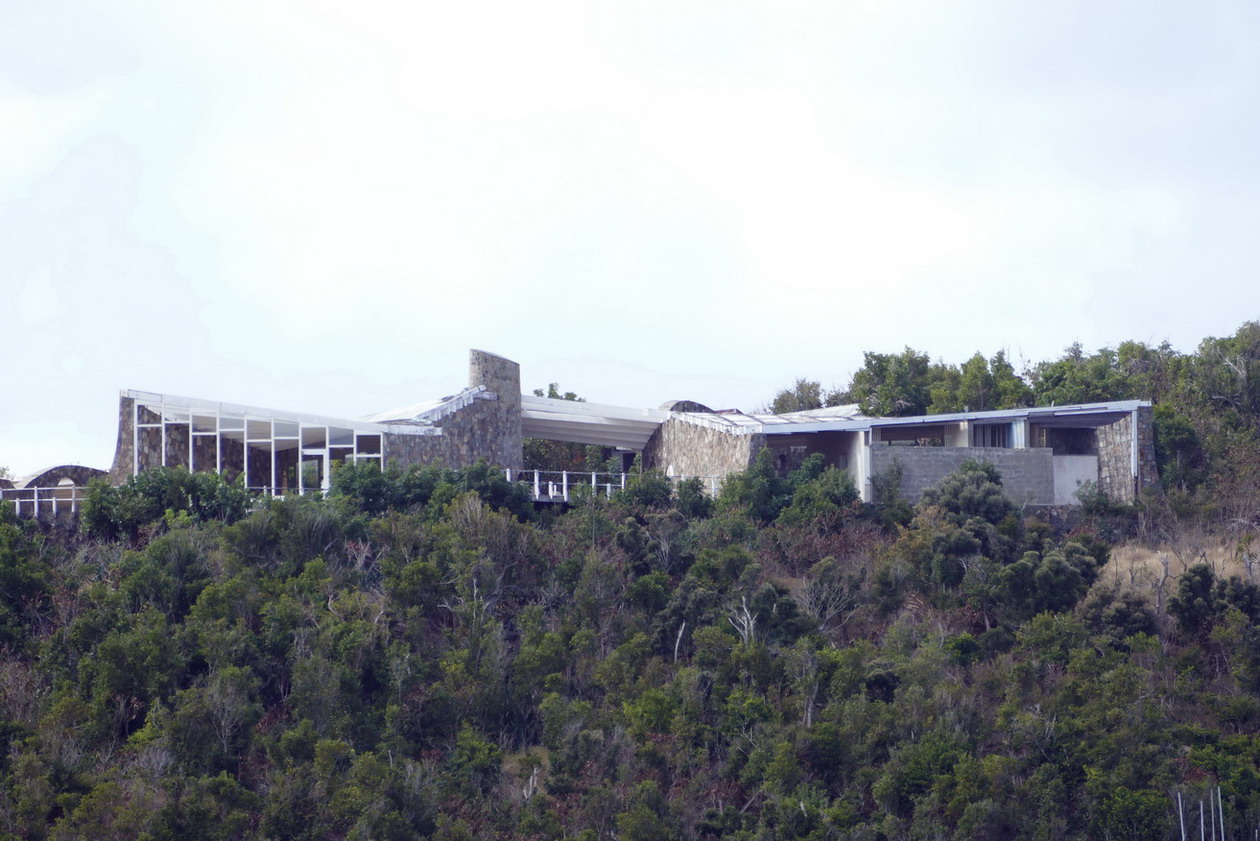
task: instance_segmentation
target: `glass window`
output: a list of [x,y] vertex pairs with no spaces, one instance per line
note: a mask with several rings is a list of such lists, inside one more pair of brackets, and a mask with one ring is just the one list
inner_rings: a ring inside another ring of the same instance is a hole
[[327,427],[303,426],[301,432],[302,447],[307,448],[322,448],[327,446]]
[[257,440],[269,440],[271,437],[271,422],[263,420],[251,420],[247,420],[247,427],[248,439],[252,441]]

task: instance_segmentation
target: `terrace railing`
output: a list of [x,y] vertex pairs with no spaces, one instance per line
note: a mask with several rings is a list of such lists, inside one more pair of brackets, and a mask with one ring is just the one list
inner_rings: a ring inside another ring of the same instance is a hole
[[86,497],[87,488],[76,486],[56,486],[43,488],[8,488],[0,489],[0,501],[12,502],[15,512],[19,517],[35,519],[54,519],[64,516],[77,516]]
[[[505,470],[506,479],[525,485],[534,502],[555,503],[569,503],[586,494],[592,493],[609,498],[632,483],[636,474],[568,471]],[[40,488],[0,489],[0,501],[12,503],[19,517],[45,520],[79,515],[86,497],[87,487],[67,486]],[[260,497],[279,497],[300,495],[296,488],[250,487],[250,491]],[[699,478],[706,493],[715,498],[721,485],[720,477],[673,477],[675,483],[687,478]],[[306,489],[305,494],[327,493],[316,489]]]

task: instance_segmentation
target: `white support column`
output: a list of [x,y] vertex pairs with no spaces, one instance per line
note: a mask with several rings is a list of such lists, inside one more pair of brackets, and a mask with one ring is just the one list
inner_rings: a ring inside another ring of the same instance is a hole
[[534,496],[535,500],[541,499],[540,478],[540,471],[534,469]]
[[562,496],[565,502],[569,502],[569,490],[568,471],[562,471]]

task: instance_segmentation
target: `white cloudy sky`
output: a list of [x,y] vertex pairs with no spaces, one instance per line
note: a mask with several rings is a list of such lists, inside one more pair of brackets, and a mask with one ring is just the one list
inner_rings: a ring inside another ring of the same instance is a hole
[[842,385],[867,350],[895,351],[908,344],[951,362],[1006,347],[1017,361],[1051,358],[1075,340],[1091,349],[1129,339],[1171,342],[1182,351],[1258,316],[1256,219],[1260,219],[1260,13],[1252,2],[737,2],[428,2],[46,0],[8,3],[0,12],[0,462],[19,474],[62,461],[107,466],[112,456],[118,389],[135,388],[348,416],[450,393],[463,385],[468,347],[481,347],[521,361],[527,389],[554,381],[595,401],[650,406],[677,397],[753,409],[798,375]]

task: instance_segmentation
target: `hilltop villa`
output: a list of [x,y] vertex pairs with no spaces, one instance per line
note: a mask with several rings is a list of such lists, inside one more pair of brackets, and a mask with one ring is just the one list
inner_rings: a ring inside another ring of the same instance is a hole
[[440,459],[448,466],[464,466],[483,458],[516,475],[522,470],[522,439],[538,438],[598,445],[641,456],[644,465],[676,478],[702,476],[715,485],[723,476],[747,468],[762,450],[769,450],[778,471],[786,472],[817,452],[830,464],[850,471],[865,501],[873,500],[874,478],[894,468],[901,471],[901,493],[911,500],[969,459],[988,460],[1000,470],[1008,494],[1018,502],[1034,505],[1074,505],[1079,485],[1090,481],[1116,501],[1133,502],[1143,487],[1157,482],[1149,402],[1129,401],[894,418],[866,417],[851,405],[774,416],[715,410],[688,400],[671,401],[658,408],[629,408],[522,395],[518,363],[473,349],[468,387],[453,396],[347,419],[128,390],[121,393],[116,453],[109,471],[73,466],[56,467],[11,483],[6,497],[25,489],[81,487],[91,476],[106,474],[115,485],[148,468],[161,465],[222,472],[261,492],[286,493],[327,488],[333,465],[349,460],[404,466]]

